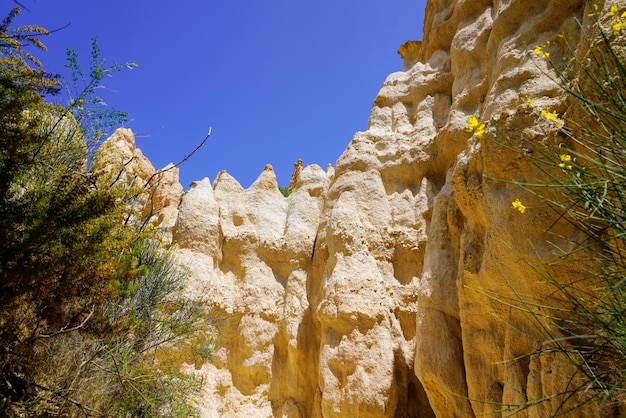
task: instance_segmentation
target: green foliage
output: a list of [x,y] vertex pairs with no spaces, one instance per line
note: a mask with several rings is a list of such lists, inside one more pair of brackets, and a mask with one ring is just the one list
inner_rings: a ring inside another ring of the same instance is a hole
[[14,76],[3,80],[6,82],[10,81],[16,87],[23,87],[22,93],[28,92],[28,96],[35,94],[53,94],[58,92],[60,86],[56,75],[49,74],[42,67],[41,62],[28,51],[24,49],[25,44],[31,45],[40,50],[47,49],[38,37],[49,35],[48,31],[40,27],[31,25],[22,26],[12,29],[11,25],[20,12],[19,8],[13,8],[0,25],[0,51],[3,70]]
[[279,186],[279,189],[281,193],[284,197],[287,197],[291,195],[292,191],[293,190],[289,187],[283,187]]
[[102,83],[104,79],[123,69],[132,69],[137,67],[137,63],[127,62],[121,65],[115,62],[110,66],[105,66],[106,62],[102,57],[97,37],[93,37],[89,64],[89,78],[86,79],[81,67],[77,51],[67,48],[67,67],[71,73],[71,83],[66,83],[65,88],[70,101],[68,108],[80,125],[82,133],[90,150],[94,151],[99,145],[105,134],[127,120],[128,113],[114,109],[109,109],[102,97],[95,94],[98,90],[103,88]]
[[[111,193],[92,187],[96,179],[81,171],[84,162],[79,154],[65,152],[75,148],[75,138],[56,138],[45,127],[60,109],[44,102],[42,95],[51,91],[49,82],[56,79],[45,74],[37,61],[32,68],[22,56],[31,57],[12,41],[29,39],[29,31],[44,32],[30,27],[10,31],[7,26],[18,13],[14,10],[3,23],[0,62],[0,239],[3,243],[0,260],[0,336],[5,343],[0,351],[1,356],[24,355],[20,349],[29,345],[36,336],[78,319],[87,307],[66,306],[65,301],[77,298],[91,298],[101,287],[109,257],[107,253],[124,244],[103,241],[103,236],[122,237],[113,214],[115,198]],[[22,311],[19,317],[10,313]],[[59,159],[60,154],[69,157]]]
[[191,365],[207,361],[212,351],[201,358],[189,354],[189,347],[195,346],[195,339],[213,329],[212,321],[197,304],[186,301],[179,292],[187,277],[187,273],[175,266],[169,252],[155,239],[147,239],[135,245],[130,252],[134,268],[141,273],[119,286],[125,290],[107,302],[98,316],[98,321],[87,322],[84,328],[47,339],[38,347],[45,355],[45,363],[36,368],[33,377],[40,387],[36,397],[14,404],[16,410],[35,411],[41,414],[62,410],[71,416],[86,413],[92,416],[137,416],[149,417],[172,416],[196,416],[193,398],[199,396],[201,382],[180,371],[184,363]]
[[[49,32],[36,26],[10,27],[20,10],[14,9],[0,26],[0,243],[0,416],[193,416],[195,409],[188,399],[200,385],[190,376],[159,362],[160,350],[166,350],[193,365],[200,360],[183,355],[188,346],[201,346],[194,340],[201,336],[213,336],[211,320],[200,308],[178,296],[187,274],[175,267],[170,254],[163,247],[154,231],[141,231],[142,223],[129,222],[127,203],[136,197],[138,190],[121,187],[114,174],[94,172],[89,166],[92,151],[108,128],[115,125],[124,114],[107,110],[95,93],[103,80],[124,66],[105,67],[94,41],[89,79],[79,91],[79,83],[85,82],[74,52],[69,55],[75,93],[69,106],[53,105],[46,100],[61,87],[58,79],[44,70],[38,60],[24,48],[26,44],[45,49],[38,37]],[[209,344],[203,354],[202,361],[207,359],[213,347]]]

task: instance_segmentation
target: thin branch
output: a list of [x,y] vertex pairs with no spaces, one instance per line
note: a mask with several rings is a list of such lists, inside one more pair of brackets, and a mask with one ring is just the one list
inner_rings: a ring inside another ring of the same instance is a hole
[[[143,190],[149,190],[159,183],[158,180],[155,184],[151,184],[154,178],[160,176],[161,174],[173,169],[179,166],[185,162],[189,159],[198,151],[204,146],[210,137],[212,132],[212,127],[210,127],[206,135],[202,141],[189,153],[183,157],[180,161],[166,168],[158,170],[147,179],[143,188]],[[151,217],[162,208],[157,208],[151,207],[149,213],[146,217],[141,227],[142,229],[149,221]],[[154,203],[152,197],[149,201],[152,206]]]
[[146,186],[149,186],[153,178],[161,174],[179,166],[185,162],[195,154],[199,149],[203,147],[210,137],[212,132],[212,127],[210,127],[206,135],[202,141],[192,151],[186,155],[178,162],[169,167],[156,171],[146,182]]
[[41,338],[50,338],[60,334],[74,331],[79,329],[83,327],[93,315],[95,309],[95,305],[93,305],[90,312],[83,322],[80,324],[74,327],[68,328],[64,327],[57,331],[50,334],[40,334],[36,337]]

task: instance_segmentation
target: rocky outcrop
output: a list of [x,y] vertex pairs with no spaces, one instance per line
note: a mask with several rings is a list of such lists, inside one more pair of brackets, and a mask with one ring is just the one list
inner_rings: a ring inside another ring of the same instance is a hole
[[179,181],[179,169],[171,164],[159,170],[155,169],[153,165],[136,146],[133,132],[126,128],[119,128],[102,145],[94,155],[93,167],[96,172],[107,173],[111,185],[115,187],[125,187],[136,191],[136,198],[130,202],[130,213],[135,214],[139,219],[146,220],[154,226],[159,225],[167,239],[171,239],[171,232],[178,214],[178,206],[182,197],[183,189]]
[[[544,231],[551,226],[562,237],[572,232],[556,224],[536,200],[510,182],[530,179],[533,168],[514,151],[466,131],[468,116],[499,125],[498,135],[522,135],[531,139],[545,136],[523,97],[533,97],[536,107],[564,111],[563,95],[550,78],[547,63],[533,56],[533,47],[550,42],[554,62],[568,55],[564,40],[577,45],[580,35],[576,19],[587,19],[584,0],[428,0],[423,42],[406,43],[400,50],[406,70],[389,75],[374,102],[367,131],[356,134],[332,171],[297,163],[288,199],[280,194],[270,165],[247,190],[224,171],[212,183],[207,179],[194,183],[174,210],[176,198],[161,198],[176,223],[172,232],[179,261],[194,273],[189,295],[203,300],[223,322],[220,344],[212,362],[196,372],[206,379],[202,410],[205,417],[466,417],[499,414],[508,405],[520,405],[554,392],[567,364],[553,356],[529,355],[539,348],[538,335],[522,313],[487,295],[540,294],[545,290],[529,265],[535,257],[554,259],[554,247],[546,242]],[[522,413],[537,417],[549,415],[555,406],[547,401]],[[511,202],[521,196],[533,210],[532,219],[512,209]]]

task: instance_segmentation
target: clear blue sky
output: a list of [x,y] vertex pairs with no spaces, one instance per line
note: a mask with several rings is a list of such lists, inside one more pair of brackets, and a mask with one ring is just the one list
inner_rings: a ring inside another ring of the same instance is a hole
[[[92,36],[98,36],[103,57],[121,62],[132,61],[139,63],[138,69],[120,72],[106,82],[105,100],[113,107],[129,112],[130,122],[126,125],[136,133],[138,145],[157,168],[179,161],[201,141],[210,126],[214,129],[211,140],[181,168],[181,182],[186,190],[191,181],[208,177],[213,181],[220,170],[225,169],[246,188],[256,179],[266,163],[273,164],[280,185],[288,185],[294,162],[300,157],[305,164],[333,165],[356,131],[365,131],[372,101],[388,73],[402,70],[402,62],[396,51],[404,41],[421,38],[425,0],[196,0],[184,2],[136,0],[20,0],[30,11],[23,10],[17,24],[38,24],[50,30],[70,25],[44,39],[49,51],[39,55],[48,71],[64,73],[66,47],[72,47],[87,62]],[[1,10],[4,16],[15,3],[5,0]]]

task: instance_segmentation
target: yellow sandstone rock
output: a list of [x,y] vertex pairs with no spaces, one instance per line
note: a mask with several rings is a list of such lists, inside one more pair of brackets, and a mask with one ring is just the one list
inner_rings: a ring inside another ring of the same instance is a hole
[[[537,139],[543,134],[520,107],[521,97],[532,97],[540,108],[562,109],[564,96],[553,83],[547,63],[533,58],[533,47],[552,41],[551,56],[557,61],[569,55],[564,43],[555,41],[562,35],[574,44],[581,39],[576,19],[584,20],[587,13],[584,0],[518,0],[502,1],[462,0],[428,0],[423,41],[404,44],[399,51],[405,62],[404,71],[388,75],[374,102],[366,132],[357,132],[333,169],[298,165],[289,198],[281,195],[270,165],[248,190],[223,171],[211,185],[206,178],[183,195],[178,206],[164,197],[163,206],[178,207],[174,232],[178,260],[193,271],[190,295],[202,298],[225,322],[217,356],[200,370],[206,381],[202,410],[205,417],[463,417],[501,415],[501,404],[517,405],[557,391],[568,365],[555,356],[530,354],[539,347],[532,337],[538,335],[523,314],[485,295],[488,291],[506,297],[511,291],[539,295],[547,290],[533,271],[519,257],[554,259],[554,250],[542,235],[552,221],[546,209],[534,209],[533,220],[510,207],[521,191],[508,181],[523,181],[532,176],[531,165],[497,143],[466,132],[466,119],[473,114],[480,121],[498,121],[502,135],[515,134]],[[550,402],[526,410],[523,416],[543,417],[555,409]],[[120,147],[128,156],[136,152],[132,146]],[[572,232],[557,224],[557,232],[565,236]],[[138,172],[149,171],[138,157]],[[527,195],[524,201],[531,207],[534,199]]]

